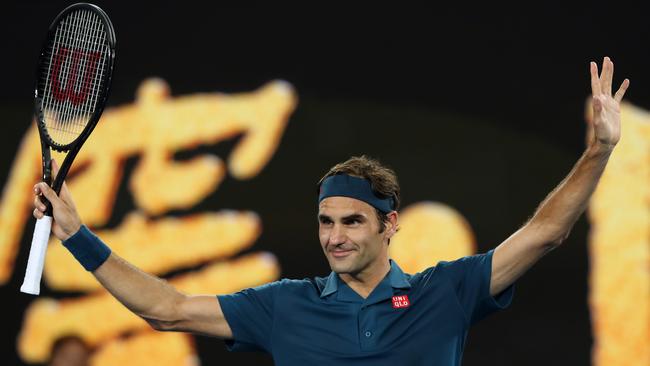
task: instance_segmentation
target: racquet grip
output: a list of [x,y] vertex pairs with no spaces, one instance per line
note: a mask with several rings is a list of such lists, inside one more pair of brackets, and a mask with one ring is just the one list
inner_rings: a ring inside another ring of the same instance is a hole
[[46,251],[51,230],[52,221],[52,217],[47,215],[37,220],[35,227],[30,250],[24,281],[19,291],[37,296],[40,292],[40,284],[43,270]]

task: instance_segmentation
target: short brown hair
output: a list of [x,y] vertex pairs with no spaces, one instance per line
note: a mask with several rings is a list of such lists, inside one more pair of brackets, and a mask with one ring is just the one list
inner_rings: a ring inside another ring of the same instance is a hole
[[[330,169],[319,181],[317,185],[318,189],[326,178],[339,174],[345,174],[361,178],[366,179],[371,183],[371,187],[374,193],[381,198],[392,198],[394,202],[393,210],[398,210],[400,206],[400,189],[397,177],[394,171],[390,168],[382,164],[377,160],[364,155],[360,156],[354,156],[343,162],[337,164]],[[388,221],[388,215],[376,209],[381,225],[380,233],[385,229],[383,223]]]

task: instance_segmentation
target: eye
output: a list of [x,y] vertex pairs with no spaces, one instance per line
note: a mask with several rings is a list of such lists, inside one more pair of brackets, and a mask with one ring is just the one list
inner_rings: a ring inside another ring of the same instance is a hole
[[332,220],[326,217],[319,217],[319,221],[321,225],[327,225],[332,224]]
[[344,224],[350,226],[354,226],[359,225],[362,221],[358,218],[352,218],[344,220]]

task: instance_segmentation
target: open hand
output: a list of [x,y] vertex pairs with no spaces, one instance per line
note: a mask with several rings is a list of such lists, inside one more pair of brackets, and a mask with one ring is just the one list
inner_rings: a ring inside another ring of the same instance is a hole
[[590,63],[593,117],[592,121],[593,133],[593,141],[589,142],[602,145],[609,148],[613,148],[617,144],[620,139],[621,132],[620,121],[620,103],[629,85],[629,79],[625,79],[614,95],[612,97],[612,83],[614,64],[608,57],[604,57],[602,68],[600,76],[598,74],[598,65],[594,62]]

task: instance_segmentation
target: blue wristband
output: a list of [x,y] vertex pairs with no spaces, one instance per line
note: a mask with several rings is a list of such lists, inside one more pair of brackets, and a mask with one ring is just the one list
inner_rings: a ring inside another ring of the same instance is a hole
[[110,248],[106,245],[83,224],[80,229],[73,235],[66,240],[62,242],[63,244],[83,266],[88,271],[93,272],[107,260],[111,253]]

